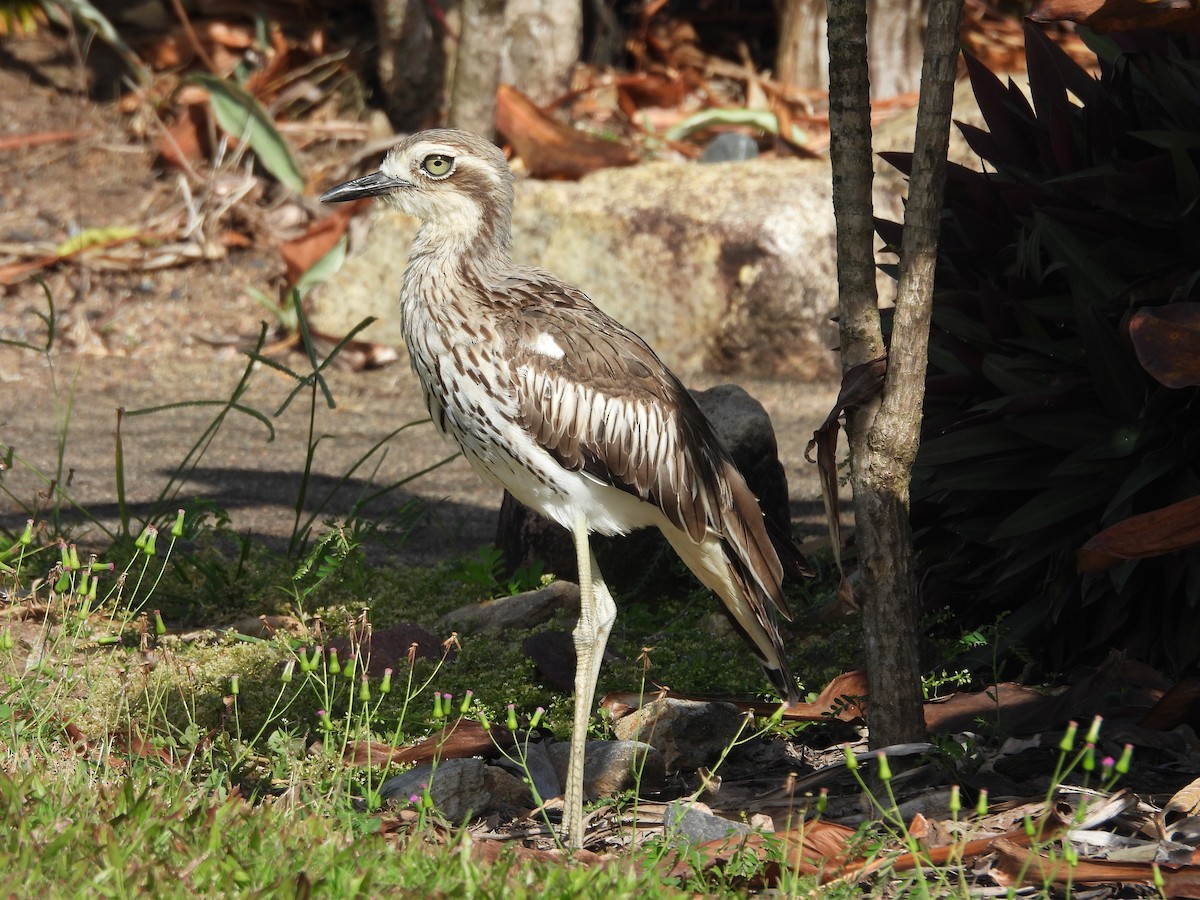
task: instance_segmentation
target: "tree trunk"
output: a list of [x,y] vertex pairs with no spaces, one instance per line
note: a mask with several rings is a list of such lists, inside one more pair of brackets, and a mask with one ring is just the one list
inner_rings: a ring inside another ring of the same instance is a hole
[[[909,92],[918,89],[924,38],[925,0],[868,0],[867,23],[867,50],[872,97],[881,98]],[[827,51],[826,0],[778,0],[779,32],[775,69],[778,80],[803,88],[822,90],[827,87],[830,55]]]
[[783,83],[802,88],[824,89],[828,82],[828,54],[826,34],[826,0],[782,0],[779,4],[779,41],[776,52],[775,69],[776,78]]
[[441,33],[429,16],[424,0],[372,0],[377,28],[378,52],[377,71],[388,117],[397,129],[414,131],[434,124],[439,120],[442,109],[445,59]]
[[[908,514],[910,472],[919,440],[934,269],[962,0],[932,0],[918,115],[917,148],[907,208],[899,290],[885,382],[880,400],[846,410],[847,437],[850,449],[865,647],[868,665],[870,739],[874,747],[921,739],[924,733],[918,650],[918,596],[912,569],[911,533]],[[862,0],[829,0],[831,161],[838,234],[839,309],[843,371],[884,355],[874,278],[870,113],[866,45],[866,11]]]
[[948,134],[953,100],[962,0],[932,0],[924,55],[913,164],[905,216],[898,293],[881,404],[867,438],[863,480],[865,527],[856,532],[865,579],[874,587],[872,601],[863,608],[867,656],[870,660],[871,738],[875,746],[920,739],[925,731],[921,702],[918,648],[918,592],[912,568],[912,543],[908,511],[911,468],[919,445],[938,237],[947,162]]
[[449,126],[471,131],[491,140],[495,135],[496,92],[499,82],[505,33],[505,0],[463,0],[461,32],[456,62],[449,117]]
[[505,16],[506,29],[501,76],[503,82],[514,86],[540,106],[545,106],[569,90],[572,71],[579,59],[582,44],[583,12],[581,0],[508,0]]
[[868,51],[873,98],[884,98],[914,91],[921,87],[922,58],[925,35],[927,0],[871,0],[868,15]]

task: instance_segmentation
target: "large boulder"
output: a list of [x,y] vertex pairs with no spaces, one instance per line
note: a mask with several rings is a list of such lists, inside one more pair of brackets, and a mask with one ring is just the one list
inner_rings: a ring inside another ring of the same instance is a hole
[[[835,241],[829,167],[826,161],[773,159],[709,164],[658,162],[596,172],[578,182],[517,181],[512,253],[519,262],[541,266],[583,289],[603,309],[644,337],[672,369],[805,377],[828,376],[834,372],[836,332],[830,320],[836,305]],[[312,295],[311,322],[320,331],[340,335],[370,314],[380,319],[363,336],[401,347],[397,302],[407,252],[416,228],[415,221],[379,204],[370,216],[366,238],[336,276]]]

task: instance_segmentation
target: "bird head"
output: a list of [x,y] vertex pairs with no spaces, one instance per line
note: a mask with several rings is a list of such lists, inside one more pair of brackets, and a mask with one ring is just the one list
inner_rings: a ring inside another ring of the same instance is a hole
[[511,171],[503,154],[491,143],[469,132],[449,129],[421,131],[404,139],[388,153],[378,172],[333,186],[320,197],[322,202],[340,202],[372,197],[379,197],[437,229],[464,237],[474,237],[485,223],[499,230],[506,239],[513,198]]

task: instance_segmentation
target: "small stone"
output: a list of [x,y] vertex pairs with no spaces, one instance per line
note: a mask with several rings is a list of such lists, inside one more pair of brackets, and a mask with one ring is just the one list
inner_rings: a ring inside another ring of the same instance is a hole
[[423,765],[389,779],[380,786],[382,800],[406,805],[412,796],[422,796],[426,784],[435,808],[450,822],[461,823],[485,814],[498,806],[525,805],[529,803],[529,792],[525,785],[508,773],[479,759],[442,760],[437,766]]
[[465,633],[491,632],[512,629],[529,629],[548,621],[562,608],[570,609],[572,617],[579,615],[579,586],[567,581],[556,581],[541,588],[506,597],[502,597],[461,607],[444,615],[439,624],[457,629]]
[[664,812],[664,829],[668,838],[680,838],[692,844],[698,844],[730,837],[750,834],[752,829],[744,823],[735,822],[714,815],[708,807],[701,803],[677,800],[668,803]]
[[548,751],[548,746],[545,742],[537,741],[525,745],[523,759],[514,751],[509,751],[516,761],[504,758],[497,760],[495,765],[509,772],[519,779],[529,778],[542,801],[561,795],[563,790],[561,781]]
[[758,144],[749,136],[740,132],[723,132],[713,139],[704,149],[700,157],[700,163],[713,163],[754,159],[759,155]]
[[615,722],[614,731],[619,739],[647,741],[662,753],[667,771],[692,770],[715,763],[724,749],[732,745],[742,730],[744,716],[733,704],[722,702],[706,702],[664,698],[650,703]]
[[[661,789],[665,780],[665,768],[662,756],[653,746],[639,741],[620,740],[616,741],[589,741],[585,747],[584,794],[587,799],[611,796],[633,789],[643,792],[652,792]],[[549,747],[549,755],[561,782],[565,786],[570,754],[570,743],[558,743]]]
[[532,660],[546,685],[554,690],[566,693],[573,692],[577,656],[571,634],[561,631],[544,631],[526,637],[522,643],[522,650],[526,656]]

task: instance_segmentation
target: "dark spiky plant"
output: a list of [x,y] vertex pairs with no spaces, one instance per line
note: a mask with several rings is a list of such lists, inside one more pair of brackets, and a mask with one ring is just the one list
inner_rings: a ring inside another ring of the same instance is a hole
[[[1106,567],[1077,566],[1083,544],[1116,523],[1200,496],[1200,395],[1194,377],[1155,379],[1163,355],[1200,352],[1185,336],[1200,338],[1200,170],[1200,55],[1196,39],[1146,32],[1090,41],[1101,60],[1098,80],[1081,69],[1033,27],[1026,30],[1030,99],[968,58],[968,72],[988,129],[959,126],[989,171],[952,170],[947,184],[927,381],[926,416],[912,486],[914,533],[926,604],[950,611],[960,624],[987,624],[1006,611],[1005,632],[1032,649],[1049,669],[1100,656],[1111,646],[1178,669],[1200,660],[1200,550],[1167,541],[1173,552],[1150,557],[1146,546],[1122,554],[1142,557]],[[1129,326],[1140,312],[1165,318],[1184,339],[1140,356]],[[898,247],[899,227],[881,222],[880,233]],[[908,156],[890,155],[905,170]]]

